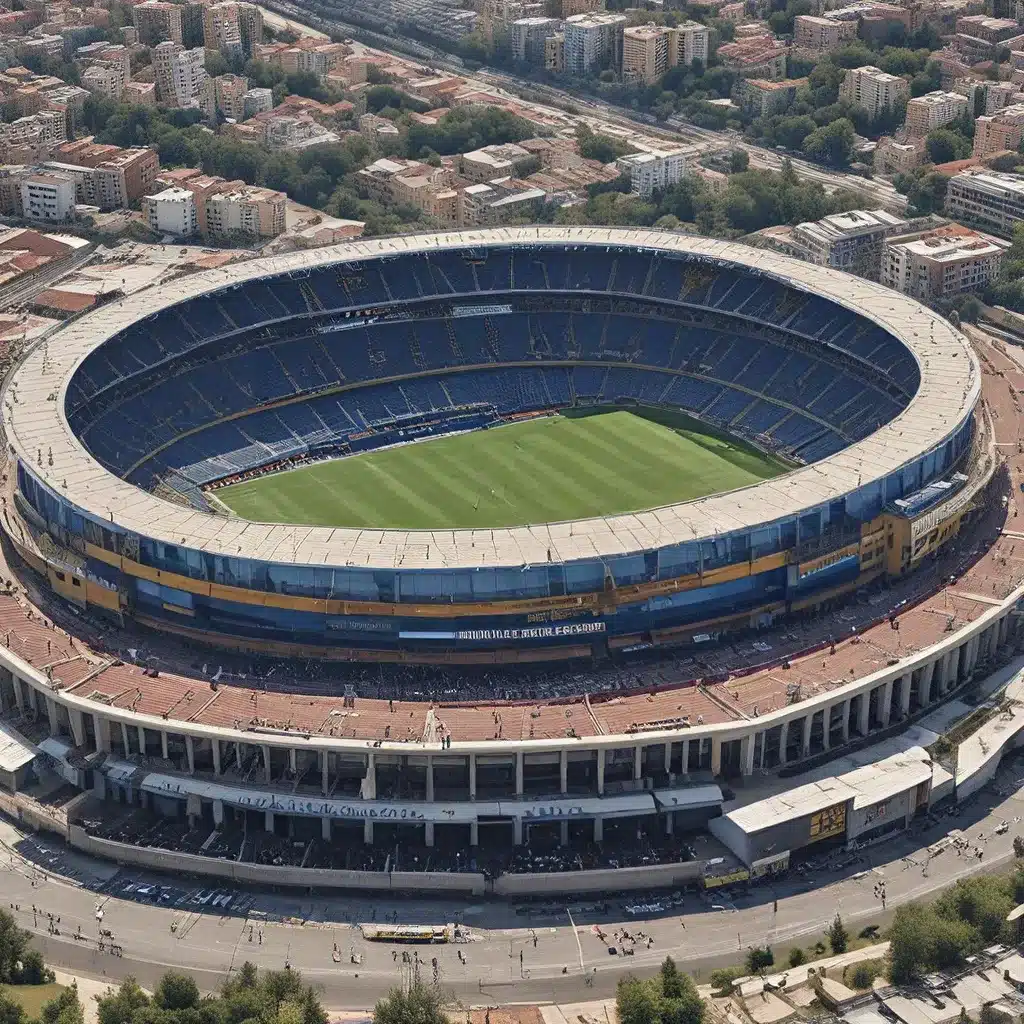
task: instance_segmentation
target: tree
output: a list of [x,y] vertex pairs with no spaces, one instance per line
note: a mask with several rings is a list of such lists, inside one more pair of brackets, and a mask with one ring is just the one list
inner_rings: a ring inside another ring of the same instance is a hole
[[788,960],[791,967],[798,967],[804,964],[806,960],[805,953],[801,947],[794,947],[790,952]]
[[18,976],[17,964],[23,960],[31,934],[17,926],[13,917],[7,910],[0,910],[0,983],[11,983],[17,980]]
[[72,984],[42,1006],[39,1019],[40,1024],[84,1024],[84,1013],[78,995],[77,985]]
[[620,1024],[703,1024],[705,1008],[692,979],[680,971],[672,958],[668,956],[663,963],[657,976],[647,980],[641,980],[629,975],[622,978],[617,986],[617,1010]]
[[837,913],[828,930],[828,937],[830,946],[833,954],[838,955],[846,952],[848,947],[848,933],[839,913]]
[[1019,835],[1014,837],[1013,846],[1014,856],[1018,858],[1024,858],[1024,837]]
[[154,1004],[165,1010],[176,1011],[192,1008],[199,1004],[200,996],[197,984],[192,976],[177,972],[170,971],[163,975],[154,994]]
[[747,170],[749,166],[749,155],[746,150],[740,149],[735,149],[730,154],[730,171],[733,173],[739,173]]
[[630,152],[630,147],[619,140],[610,137],[606,135],[595,133],[585,124],[580,124],[576,131],[576,138],[580,154],[583,158],[595,160],[603,164],[611,163],[618,157]]
[[149,1005],[149,997],[142,990],[133,976],[127,976],[116,991],[110,990],[99,1000],[97,1012],[98,1024],[130,1024],[136,1011]]
[[958,133],[947,128],[938,128],[929,133],[926,139],[926,148],[930,162],[940,164],[962,159],[970,155],[971,147],[970,142]]
[[[399,988],[392,989],[387,996],[377,1002],[374,1009],[374,1024],[449,1024],[449,1020],[442,1007],[439,995],[435,990],[417,981],[406,992]],[[651,1024],[647,1021],[623,1021],[622,1024]]]
[[0,1024],[26,1024],[26,1015],[21,1005],[0,992]]
[[816,129],[804,140],[803,151],[810,158],[837,167],[845,167],[850,163],[853,153],[855,134],[854,126],[848,118],[839,118],[826,126]]
[[750,947],[745,958],[745,965],[748,972],[752,974],[758,973],[774,965],[774,955],[770,947],[766,945],[763,947]]

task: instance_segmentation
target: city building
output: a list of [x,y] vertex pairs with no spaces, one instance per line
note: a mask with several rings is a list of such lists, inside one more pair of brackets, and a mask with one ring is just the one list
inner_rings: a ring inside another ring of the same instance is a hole
[[897,138],[885,135],[877,141],[872,160],[874,169],[878,174],[890,174],[907,173],[926,163],[927,153],[924,137],[915,137]]
[[622,14],[591,13],[574,15],[566,18],[563,31],[565,52],[564,58],[565,70],[568,74],[586,75],[605,69],[620,70],[622,63],[623,35],[627,18]]
[[971,108],[967,97],[957,92],[934,91],[907,101],[905,128],[909,135],[916,137],[923,137],[933,130],[966,115]]
[[980,116],[975,119],[975,133],[973,142],[972,155],[979,157],[986,157],[1007,150],[1017,150],[1024,138],[1024,104],[1014,104],[994,114]]
[[670,67],[678,65],[691,65],[696,61],[706,66],[708,58],[708,43],[709,35],[707,26],[695,21],[684,21],[668,30],[668,63]]
[[273,95],[271,89],[259,87],[250,89],[242,96],[243,106],[242,120],[247,120],[261,113],[268,112],[273,109]]
[[206,77],[205,62],[205,50],[201,48],[186,50],[182,45],[172,42],[163,42],[152,48],[151,55],[158,98],[168,106],[182,108],[199,106]]
[[238,22],[243,54],[248,60],[255,56],[257,46],[262,42],[264,21],[262,9],[256,4],[247,2],[241,2],[236,5],[238,9]]
[[995,18],[982,14],[962,16],[956,20],[956,33],[953,38],[953,44],[958,53],[969,62],[981,61],[993,57],[998,47],[1004,45],[1012,49],[1017,48],[1016,41],[1021,35],[1021,27],[1015,19],[1005,18]]
[[228,0],[228,2],[215,3],[207,7],[204,12],[204,45],[206,49],[220,52],[228,59],[241,56],[243,51],[242,44],[238,5]]
[[952,218],[1006,237],[1011,237],[1017,224],[1024,222],[1024,175],[1014,174],[979,169],[954,175],[948,183],[944,210]]
[[881,267],[881,284],[926,302],[970,291],[980,291],[998,275],[1003,254],[1010,246],[1009,242],[954,224],[918,234],[892,237],[884,243]]
[[238,121],[246,120],[245,97],[248,92],[248,81],[245,77],[232,74],[227,74],[206,79],[203,85],[202,94],[202,105],[209,120],[216,121],[218,116]]
[[669,45],[669,34],[666,27],[651,24],[626,28],[623,34],[622,76],[624,80],[652,84],[661,78],[668,69]]
[[76,199],[76,192],[74,180],[65,174],[40,172],[27,175],[20,180],[20,189],[22,214],[26,219],[36,221],[65,222],[73,217]]
[[792,103],[798,88],[807,83],[808,78],[776,80],[742,79],[737,82],[733,91],[733,98],[743,108],[756,116],[768,116],[786,111]]
[[511,28],[512,59],[535,66],[543,66],[545,57],[545,45],[547,38],[555,33],[561,25],[557,19],[546,17],[529,17],[513,21]]
[[622,172],[630,175],[632,192],[643,197],[650,196],[654,191],[661,190],[679,182],[685,173],[685,152],[682,148],[663,152],[653,151],[630,154],[617,159],[617,166]]
[[154,82],[133,81],[127,83],[124,87],[122,96],[125,102],[133,105],[156,106],[156,87]]
[[908,84],[903,78],[884,72],[875,66],[865,66],[848,70],[840,87],[840,98],[864,107],[872,117],[876,117],[886,109],[892,109],[909,94]]
[[853,20],[847,21],[811,15],[798,15],[794,22],[794,45],[798,48],[815,52],[824,52],[843,45],[857,37],[857,22]]
[[[159,160],[155,151],[147,147],[133,147],[126,149],[113,146],[95,144],[90,137],[58,147],[54,155],[61,171],[75,174],[80,193],[77,201],[109,210],[130,207],[149,192],[159,170]],[[69,168],[85,169],[93,173],[83,175]]]
[[206,200],[206,228],[211,237],[228,238],[239,236],[265,238],[275,237],[285,231],[287,197],[283,193],[255,186],[245,185],[211,195]]
[[528,150],[514,143],[487,146],[464,154],[459,159],[463,176],[473,182],[487,182],[498,178],[511,177],[526,163],[532,163],[535,158]]
[[159,0],[145,0],[132,8],[133,24],[137,32],[138,43],[152,47],[164,41],[182,44],[182,9],[180,5]]
[[740,76],[764,80],[777,81],[785,78],[788,54],[788,48],[769,34],[762,34],[718,46],[717,55],[723,66],[733,71]]
[[908,226],[906,221],[884,210],[870,211],[856,210],[827,216],[816,222],[806,222],[796,225],[792,232],[793,241],[803,249],[809,259],[817,265],[831,267],[877,281],[879,277],[883,244],[886,238]]
[[204,28],[206,4],[197,0],[187,0],[181,4],[182,24],[182,36],[181,43],[187,49],[204,46]]
[[161,235],[171,235],[175,237],[188,237],[197,233],[198,228],[195,195],[189,190],[182,187],[168,187],[157,193],[143,197],[141,207],[143,216],[146,222],[153,231]]
[[116,101],[120,100],[123,92],[124,82],[120,70],[113,65],[97,62],[86,69],[81,75],[81,82],[83,87],[90,91]]
[[545,39],[544,56],[544,64],[545,70],[558,74],[564,73],[565,67],[565,38],[564,33],[560,32]]

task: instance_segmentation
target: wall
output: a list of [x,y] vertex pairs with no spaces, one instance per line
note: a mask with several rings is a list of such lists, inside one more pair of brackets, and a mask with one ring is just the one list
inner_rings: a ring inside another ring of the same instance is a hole
[[477,874],[429,872],[372,872],[337,870],[319,870],[241,863],[160,849],[136,847],[88,835],[80,826],[72,825],[70,829],[70,844],[83,852],[127,865],[168,873],[199,875],[236,883],[307,888],[314,883],[321,888],[333,888],[454,894],[482,896],[485,888],[484,876]]
[[[1018,706],[1014,708],[1012,720],[1005,721],[998,717],[987,722],[972,736],[961,743],[958,749],[955,782],[955,799],[959,803],[971,796],[994,778],[1005,752],[1024,744],[1024,710]],[[980,744],[979,737],[984,737],[984,745]]]
[[65,820],[56,816],[55,812],[50,814],[45,806],[23,798],[16,794],[0,792],[0,812],[36,831],[42,830],[56,833],[64,838],[68,838],[68,827]]
[[847,813],[847,839],[852,840],[864,832],[896,819],[908,820],[914,811],[914,801],[917,785],[884,801],[858,809],[853,809],[851,800]]
[[572,872],[529,874],[505,874],[494,881],[492,889],[493,895],[515,897],[520,896],[648,891],[661,888],[674,888],[693,883],[702,877],[704,872],[704,861],[696,861],[640,867]]

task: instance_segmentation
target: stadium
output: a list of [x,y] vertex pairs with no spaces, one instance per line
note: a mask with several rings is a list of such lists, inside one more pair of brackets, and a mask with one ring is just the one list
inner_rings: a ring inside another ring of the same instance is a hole
[[[270,834],[336,839],[352,827],[370,849],[415,828],[414,846],[480,847],[482,831],[516,847],[545,833],[563,847],[578,832],[603,842],[605,820],[635,836],[638,822],[661,841],[702,825],[722,807],[717,781],[780,769],[887,730],[947,696],[1016,639],[1011,563],[987,602],[917,618],[909,609],[934,596],[951,560],[965,573],[993,547],[995,440],[981,405],[982,373],[970,342],[933,311],[870,282],[739,245],[653,231],[530,227],[383,239],[241,263],[115,302],[73,322],[29,353],[8,380],[2,401],[10,464],[3,529],[34,586],[45,578],[54,605],[49,622],[12,599],[0,686],[0,711],[38,723],[55,769],[82,789],[198,827],[258,817]],[[93,646],[87,658],[53,627],[67,602]],[[845,666],[815,668],[794,659],[823,646]],[[885,619],[898,651],[879,636],[866,663],[862,642]],[[201,650],[190,677],[173,657]],[[131,665],[143,643],[164,661]]]

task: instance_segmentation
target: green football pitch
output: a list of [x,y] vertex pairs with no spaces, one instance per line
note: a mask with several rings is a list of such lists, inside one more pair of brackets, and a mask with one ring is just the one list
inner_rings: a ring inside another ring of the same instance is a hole
[[736,440],[709,433],[693,420],[673,414],[619,410],[581,415],[556,415],[327,461],[218,489],[214,496],[237,515],[248,520],[324,526],[409,529],[496,528],[615,514],[684,501],[755,483],[786,471],[787,466]]

